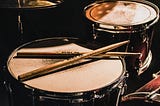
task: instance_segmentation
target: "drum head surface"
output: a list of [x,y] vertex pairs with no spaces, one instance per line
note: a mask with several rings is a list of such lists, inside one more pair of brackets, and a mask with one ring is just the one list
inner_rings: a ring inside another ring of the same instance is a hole
[[143,24],[149,22],[153,20],[157,17],[158,14],[154,8],[149,5],[144,3],[144,4],[140,2],[132,1],[108,1],[106,2],[94,3],[90,5],[85,8],[86,17],[91,20],[98,23],[112,25],[136,25]]
[[[46,75],[26,81],[22,82],[23,83],[31,87],[47,91],[62,92],[68,92],[66,93],[73,92],[80,92],[93,90],[101,88],[107,86],[112,83],[119,79],[122,75],[124,71],[122,62],[119,58],[115,57],[117,58],[102,59],[98,60],[87,59],[80,61],[77,65],[66,68],[57,72]],[[58,39],[50,39],[46,40],[42,40],[33,42],[19,48],[12,53],[8,61],[8,67],[9,71],[12,75],[14,77],[18,80],[17,76],[22,74],[47,65],[55,63],[55,62],[64,60],[65,59],[47,58],[15,58],[15,57],[19,51],[46,52],[88,52],[92,50],[90,49],[89,49],[67,39],[68,40]],[[58,42],[63,42],[61,43],[56,43]],[[45,43],[45,46],[41,46],[44,45]]]

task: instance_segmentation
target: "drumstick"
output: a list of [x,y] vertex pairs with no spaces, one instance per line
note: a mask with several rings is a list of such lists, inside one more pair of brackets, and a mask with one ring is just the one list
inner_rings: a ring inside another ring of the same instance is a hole
[[21,81],[23,81],[31,79],[37,77],[50,73],[55,71],[55,69],[60,68],[60,67],[68,65],[83,59],[96,55],[100,54],[104,52],[106,52],[110,50],[114,49],[130,42],[129,41],[128,39],[127,41],[125,41],[117,43],[107,46],[94,50],[90,52],[88,52],[84,54],[77,56],[76,56],[72,58],[68,59],[52,64],[42,67],[39,68],[29,72],[19,75],[18,78]]
[[[56,52],[40,52],[24,51],[19,51],[21,52],[17,52],[17,56],[14,57],[18,58],[22,58],[20,57],[25,58],[34,58],[38,57],[42,58],[51,57],[56,57],[60,58],[61,57],[65,58],[79,55],[84,54],[84,52],[69,52],[71,53],[67,52],[60,52],[62,53]],[[97,59],[106,58],[112,56],[140,56],[141,54],[142,53],[130,52],[106,52],[108,53],[98,55],[96,56],[88,57],[92,59],[93,58]]]

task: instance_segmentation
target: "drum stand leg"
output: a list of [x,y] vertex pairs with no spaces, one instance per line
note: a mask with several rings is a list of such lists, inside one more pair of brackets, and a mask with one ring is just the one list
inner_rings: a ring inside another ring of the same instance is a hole
[[116,102],[115,106],[119,106],[121,95],[123,94],[124,90],[123,86],[121,86],[123,85],[119,86],[119,90]]
[[[123,95],[127,88],[127,85],[125,80],[123,80],[118,86],[119,91],[117,97],[116,103],[115,106],[119,106],[119,104],[121,100],[122,95]],[[126,79],[128,76],[127,72],[125,77],[127,77],[123,79]]]
[[7,94],[9,102],[9,106],[14,106],[14,104],[13,100],[14,102],[13,97],[13,93],[11,87],[11,85],[5,81],[4,80],[4,84],[6,91],[7,89],[8,94]]
[[118,94],[115,106],[119,106],[119,102],[121,93],[121,88]]
[[35,91],[36,90],[32,89],[32,106],[36,106],[36,101],[35,103],[36,98],[35,95]]

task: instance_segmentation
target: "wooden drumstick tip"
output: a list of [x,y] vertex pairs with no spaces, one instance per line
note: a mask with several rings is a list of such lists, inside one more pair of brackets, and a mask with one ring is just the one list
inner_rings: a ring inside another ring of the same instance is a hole
[[60,68],[68,65],[83,59],[96,55],[103,53],[108,51],[119,47],[130,42],[128,39],[127,41],[123,41],[118,43],[113,44],[97,49],[90,52],[88,52],[84,54],[77,56],[74,57],[66,60],[62,61],[52,64],[42,67],[39,68],[29,72],[22,74],[18,76],[18,80],[23,81],[24,81],[37,77],[47,74],[51,73],[52,72],[56,71],[57,67],[58,69]]

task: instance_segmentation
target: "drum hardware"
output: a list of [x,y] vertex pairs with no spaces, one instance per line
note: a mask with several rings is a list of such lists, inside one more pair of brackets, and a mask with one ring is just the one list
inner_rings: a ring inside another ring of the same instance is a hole
[[136,57],[135,65],[134,69],[138,71],[136,72],[139,72],[139,68],[142,66],[142,62],[141,59],[137,58]]
[[158,73],[153,73],[152,76],[153,78],[157,78],[160,74],[160,71],[156,72]]
[[[4,78],[3,85],[5,89],[7,92],[7,97],[9,98],[7,98],[10,102],[9,101],[9,106],[13,106],[14,101],[13,100],[13,94],[12,96],[13,92],[9,81],[5,76]],[[5,72],[6,69],[6,66],[1,66],[3,67],[2,70],[3,71]],[[7,73],[3,73],[5,74]]]
[[35,90],[33,89],[31,90],[32,100],[32,106],[36,106],[36,101],[35,103],[36,99],[35,94]]
[[148,94],[147,97],[148,98],[152,97],[155,93],[159,93],[160,91],[160,85],[158,88]]
[[124,89],[122,85],[122,83],[119,87],[118,85],[119,91],[116,102],[116,106],[119,106],[121,95],[125,94],[124,93]]
[[75,56],[74,58],[70,58],[70,59],[58,62],[47,66],[43,67],[40,68],[27,73],[25,73],[21,75],[18,76],[19,80],[22,81],[28,80],[36,77],[41,76],[45,74],[53,72],[53,69],[55,69],[66,66],[66,65],[71,64],[82,59],[90,57],[96,55],[103,53],[116,48],[128,43],[130,42],[128,41],[124,41],[122,42],[116,43],[111,45],[100,48],[87,53],[83,54],[79,56]]
[[[124,76],[118,80],[120,81],[116,82],[118,83],[114,85],[111,90],[112,90],[113,88],[114,90],[117,85],[119,89],[121,89],[125,87],[126,88],[127,87],[126,83],[124,83],[129,76],[130,75],[126,72]],[[121,94],[125,93],[124,92],[122,92],[126,90],[122,90]],[[123,83],[122,84],[122,82],[123,82]]]
[[4,83],[3,83],[7,92],[7,94],[9,102],[9,106],[13,106],[14,101],[13,100],[13,94],[12,96],[13,92],[10,84],[8,81],[4,81]]
[[160,94],[156,93],[155,94],[151,96],[149,101],[152,102],[160,103]]
[[95,26],[96,25],[92,24],[92,31],[93,39],[95,40],[97,37],[97,35],[95,30]]
[[[140,38],[143,43],[145,43],[149,44],[149,36],[145,33],[147,33],[146,27],[148,26],[144,26],[143,29],[146,29],[142,31],[140,35]],[[147,46],[148,48],[148,45]]]
[[[117,97],[116,106],[119,106],[119,104],[121,101],[122,94],[123,96],[124,94],[127,89],[127,85],[125,81],[127,80],[123,80],[129,77],[129,74],[127,72],[125,76],[124,77],[126,78],[122,79],[123,81],[122,80],[118,86],[119,90],[119,92]],[[123,82],[123,83],[122,84],[122,82]]]

